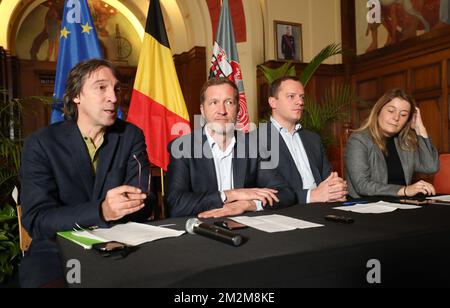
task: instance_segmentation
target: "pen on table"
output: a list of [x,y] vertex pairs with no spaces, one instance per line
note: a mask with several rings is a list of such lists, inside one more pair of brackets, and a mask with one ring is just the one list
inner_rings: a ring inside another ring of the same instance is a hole
[[166,224],[164,225],[160,225],[156,227],[165,227],[174,226],[177,224]]
[[369,203],[370,202],[366,200],[363,200],[359,201],[353,201],[343,202],[342,204],[343,206],[347,206],[359,204]]

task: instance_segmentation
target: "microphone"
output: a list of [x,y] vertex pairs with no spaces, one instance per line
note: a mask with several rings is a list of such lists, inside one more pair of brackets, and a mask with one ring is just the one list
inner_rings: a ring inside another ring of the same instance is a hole
[[190,218],[186,223],[186,231],[191,234],[197,234],[217,240],[221,241],[228,244],[235,246],[240,246],[242,243],[242,236],[229,231],[223,229],[217,226],[211,225],[203,222],[196,218]]

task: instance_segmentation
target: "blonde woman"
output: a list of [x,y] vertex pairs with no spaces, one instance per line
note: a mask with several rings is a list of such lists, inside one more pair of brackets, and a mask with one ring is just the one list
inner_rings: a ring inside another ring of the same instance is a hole
[[412,183],[413,172],[430,173],[438,172],[439,166],[438,152],[431,141],[422,120],[420,110],[416,106],[414,100],[402,90],[394,89],[384,94],[375,104],[366,122],[355,132],[350,137],[346,147],[345,156],[346,173],[349,193],[351,197],[356,198],[363,196],[406,196],[411,197],[418,194],[435,195],[435,189],[430,183],[423,181]]

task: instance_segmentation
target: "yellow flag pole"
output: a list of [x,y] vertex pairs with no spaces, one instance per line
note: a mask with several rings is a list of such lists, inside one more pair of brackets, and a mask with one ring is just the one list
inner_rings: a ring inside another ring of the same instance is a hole
[[164,172],[162,168],[160,168],[161,174],[161,196],[162,201],[161,208],[161,217],[159,218],[165,218],[165,211],[164,194],[165,196],[164,187]]
[[164,192],[164,172],[162,168],[160,168],[161,172],[161,193],[164,198],[165,193]]

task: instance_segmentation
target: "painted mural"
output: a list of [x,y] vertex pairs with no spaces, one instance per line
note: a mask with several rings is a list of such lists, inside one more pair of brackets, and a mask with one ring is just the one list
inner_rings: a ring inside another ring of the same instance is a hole
[[380,5],[381,17],[380,23],[368,23],[367,16],[369,9],[367,6],[368,0],[356,0],[356,23],[357,45],[357,53],[362,54],[368,52],[403,41],[416,36],[421,35],[442,27],[446,27],[450,23],[449,0],[379,0]]
[[[24,59],[44,61],[56,61],[57,56],[63,10],[63,0],[49,0],[44,2],[31,11],[24,19],[19,29],[15,43],[15,53],[20,59]],[[117,9],[100,0],[88,0],[92,16],[98,36],[104,52],[105,58],[120,64],[133,66],[137,66],[141,43],[141,41],[131,24]]]

